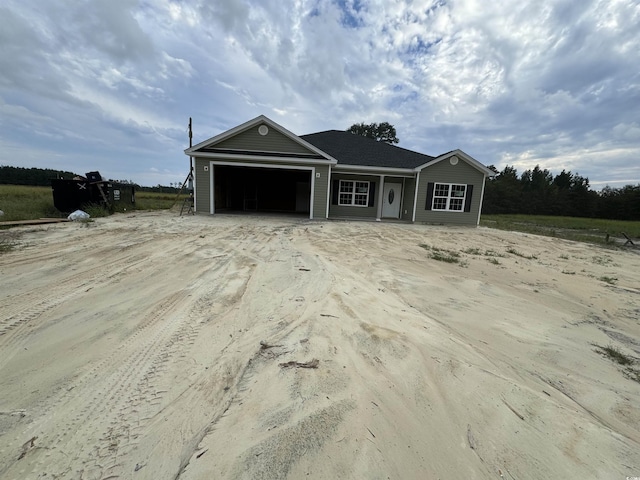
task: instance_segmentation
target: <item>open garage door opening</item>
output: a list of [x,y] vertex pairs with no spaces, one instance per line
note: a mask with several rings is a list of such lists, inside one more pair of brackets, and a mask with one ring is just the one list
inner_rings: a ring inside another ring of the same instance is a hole
[[311,170],[299,170],[228,166],[224,165],[214,165],[214,201],[215,213],[232,212],[263,212],[294,213],[309,216],[311,203]]

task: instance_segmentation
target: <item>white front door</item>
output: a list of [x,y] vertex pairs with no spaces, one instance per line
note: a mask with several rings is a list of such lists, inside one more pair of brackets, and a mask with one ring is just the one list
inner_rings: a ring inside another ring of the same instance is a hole
[[383,200],[382,213],[382,217],[389,218],[399,218],[400,210],[402,183],[385,183],[384,186]]

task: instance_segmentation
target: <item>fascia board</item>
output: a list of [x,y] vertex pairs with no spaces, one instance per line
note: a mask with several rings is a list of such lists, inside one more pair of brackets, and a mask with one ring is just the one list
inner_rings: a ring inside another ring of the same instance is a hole
[[254,155],[232,154],[213,153],[205,152],[198,152],[191,155],[195,158],[219,159],[236,160],[258,160],[264,162],[275,162],[296,164],[319,165],[335,165],[336,161],[313,159],[294,157],[284,157],[270,156]]
[[352,172],[365,173],[369,172],[375,174],[392,174],[396,173],[402,175],[415,176],[415,171],[412,169],[405,169],[389,167],[377,167],[371,166],[351,165],[339,164],[332,168],[336,173],[345,172]]

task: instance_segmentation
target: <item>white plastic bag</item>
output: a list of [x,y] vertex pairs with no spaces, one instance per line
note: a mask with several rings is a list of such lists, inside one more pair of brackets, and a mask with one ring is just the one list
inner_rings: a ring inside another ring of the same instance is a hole
[[85,221],[89,220],[90,216],[89,214],[81,210],[76,210],[67,217],[69,220],[76,221]]

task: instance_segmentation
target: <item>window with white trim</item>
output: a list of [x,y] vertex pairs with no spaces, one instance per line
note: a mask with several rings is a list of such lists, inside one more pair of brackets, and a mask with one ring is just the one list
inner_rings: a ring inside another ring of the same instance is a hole
[[368,206],[369,200],[370,182],[366,181],[360,181],[340,180],[339,187],[339,191],[338,204],[342,206],[359,206],[364,207]]
[[466,192],[467,186],[463,184],[449,184],[435,183],[434,188],[432,210],[460,211],[464,211]]

